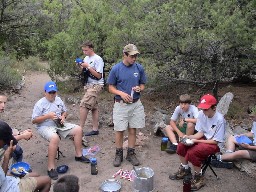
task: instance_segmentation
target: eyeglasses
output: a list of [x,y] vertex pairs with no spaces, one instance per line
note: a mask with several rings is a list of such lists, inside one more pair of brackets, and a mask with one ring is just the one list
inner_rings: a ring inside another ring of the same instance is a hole
[[55,94],[57,92],[55,91],[52,91],[47,93],[51,94]]
[[135,58],[135,60],[138,56],[138,54],[134,54],[136,55],[130,55],[127,57],[133,58],[131,59]]

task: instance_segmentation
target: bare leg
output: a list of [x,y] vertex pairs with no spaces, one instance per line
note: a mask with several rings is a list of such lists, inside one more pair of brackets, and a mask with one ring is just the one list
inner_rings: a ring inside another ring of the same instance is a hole
[[173,143],[177,143],[177,140],[172,128],[169,124],[165,129],[168,137],[171,142]]
[[83,132],[81,127],[80,126],[76,126],[78,127],[73,128],[70,134],[71,136],[72,134],[74,138],[74,142],[76,157],[81,157],[82,155],[82,132]]
[[235,151],[235,146],[237,142],[236,141],[234,136],[230,136],[228,139],[227,144],[227,150],[234,151]]
[[83,130],[86,121],[89,110],[85,107],[80,107],[80,126]]
[[115,135],[116,148],[122,148],[123,146],[123,131],[117,131],[116,130]]
[[92,112],[93,128],[93,130],[96,131],[98,130],[99,122],[99,111],[96,107],[96,109],[93,109]]
[[201,167],[198,167],[193,165],[194,170],[196,173],[200,173],[201,171]]
[[55,169],[55,158],[57,154],[57,151],[60,139],[58,135],[56,134],[54,134],[50,140],[50,142],[48,148],[48,170]]
[[29,177],[36,177],[41,176],[36,172],[31,172],[27,174]]
[[135,148],[136,138],[136,129],[134,128],[128,128],[128,147],[131,148]]
[[40,177],[35,177],[35,178],[37,182],[37,186],[35,191],[39,191],[38,190],[41,192],[49,192],[51,187],[51,179],[47,176],[38,176]]
[[183,165],[188,165],[188,161],[185,160],[185,157],[179,156],[180,160]]
[[187,123],[186,135],[193,135],[195,130],[195,124],[191,123]]
[[228,153],[221,155],[221,160],[224,161],[232,161],[238,159],[251,159],[251,158],[248,151],[246,150],[239,150],[237,151],[236,151],[232,153]]

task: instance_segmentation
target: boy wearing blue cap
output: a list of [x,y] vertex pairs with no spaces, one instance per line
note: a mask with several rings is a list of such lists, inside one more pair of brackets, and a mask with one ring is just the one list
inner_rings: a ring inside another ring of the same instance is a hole
[[77,125],[65,122],[67,114],[67,110],[65,105],[61,98],[57,96],[57,91],[58,91],[56,83],[52,81],[46,83],[44,87],[45,93],[45,97],[41,98],[35,105],[33,110],[32,119],[32,123],[36,124],[36,128],[39,134],[45,139],[49,141],[48,154],[48,176],[55,180],[58,179],[58,174],[56,170],[56,165],[55,158],[57,154],[57,151],[60,140],[59,136],[66,138],[67,136],[71,136],[74,138],[75,154],[75,160],[81,162],[89,163],[91,161],[82,155],[82,128]]

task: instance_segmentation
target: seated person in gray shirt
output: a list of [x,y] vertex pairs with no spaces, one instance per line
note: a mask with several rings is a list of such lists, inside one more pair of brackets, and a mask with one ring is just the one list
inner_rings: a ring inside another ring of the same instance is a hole
[[36,128],[38,132],[42,137],[50,142],[48,148],[48,176],[55,180],[58,179],[58,174],[56,170],[56,165],[55,158],[57,154],[57,151],[60,140],[60,136],[64,138],[71,135],[74,139],[75,153],[75,160],[78,161],[88,163],[91,161],[82,155],[82,136],[83,132],[81,127],[77,125],[64,122],[67,115],[67,110],[64,103],[61,98],[57,96],[57,85],[51,81],[46,83],[44,88],[45,92],[45,97],[41,98],[35,105],[33,110],[32,119],[32,123],[36,124]]

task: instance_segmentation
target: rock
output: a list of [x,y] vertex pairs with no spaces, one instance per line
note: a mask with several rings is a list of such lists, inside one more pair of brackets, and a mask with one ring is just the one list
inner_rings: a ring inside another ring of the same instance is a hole
[[239,170],[244,172],[250,176],[256,178],[256,163],[251,162],[253,161],[242,159],[244,160],[235,161],[234,163],[235,165]]
[[164,133],[164,129],[167,125],[166,123],[166,119],[168,118],[166,114],[161,113],[160,111],[156,111],[154,114],[154,119],[153,117],[152,122],[154,125],[154,134],[158,136],[166,135]]
[[218,103],[216,110],[225,116],[227,114],[229,107],[230,103],[231,103],[234,96],[231,92],[226,93],[223,97],[222,97]]

